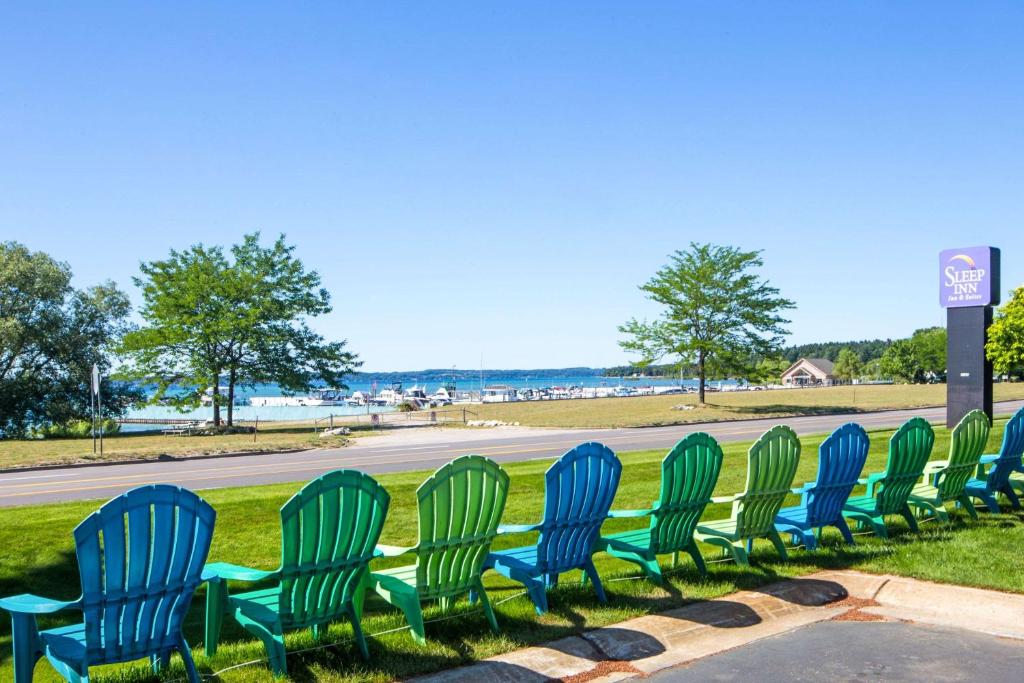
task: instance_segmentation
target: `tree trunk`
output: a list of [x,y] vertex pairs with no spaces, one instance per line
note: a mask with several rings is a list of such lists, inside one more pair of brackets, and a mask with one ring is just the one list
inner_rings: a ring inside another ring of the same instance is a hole
[[214,377],[214,383],[212,389],[213,413],[213,418],[214,426],[219,427],[221,423],[220,411],[219,378],[219,373],[216,373]]
[[233,412],[235,389],[235,385],[237,377],[237,370],[233,367],[229,372],[227,415],[227,423],[228,427],[233,427]]
[[699,381],[698,394],[698,400],[699,406],[705,406],[705,382],[706,374],[705,361],[703,353],[702,351],[698,357],[698,377]]

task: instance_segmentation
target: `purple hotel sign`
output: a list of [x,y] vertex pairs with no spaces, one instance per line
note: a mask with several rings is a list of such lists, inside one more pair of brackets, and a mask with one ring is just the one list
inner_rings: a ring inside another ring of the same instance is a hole
[[940,305],[947,308],[974,307],[995,305],[999,304],[999,250],[993,247],[978,246],[955,249],[948,249],[940,252]]

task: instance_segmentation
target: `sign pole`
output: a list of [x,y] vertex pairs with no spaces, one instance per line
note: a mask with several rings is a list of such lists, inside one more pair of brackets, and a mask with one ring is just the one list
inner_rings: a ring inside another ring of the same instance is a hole
[[991,421],[993,414],[993,367],[986,357],[985,348],[988,328],[992,323],[993,306],[999,304],[1000,288],[1000,252],[998,248],[983,246],[944,250],[940,254],[940,304],[947,309],[947,427],[952,428],[969,412],[976,409],[984,410]]

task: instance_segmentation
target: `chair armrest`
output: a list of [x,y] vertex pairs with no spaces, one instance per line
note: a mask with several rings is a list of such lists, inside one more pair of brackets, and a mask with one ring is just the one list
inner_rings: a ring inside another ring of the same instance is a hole
[[873,495],[874,484],[886,478],[887,472],[880,472],[871,474],[867,477],[858,479],[858,484],[866,485],[867,489],[866,494],[869,496]]
[[814,481],[810,483],[806,483],[800,487],[791,488],[790,491],[793,494],[801,495],[809,491],[813,486]]
[[538,523],[536,524],[504,524],[499,526],[497,532],[499,535],[520,533],[524,533],[539,530],[543,524]]
[[931,461],[926,464],[922,474],[928,475],[940,471],[946,467],[947,467],[949,463],[948,460],[941,460],[939,461]]
[[650,516],[654,511],[654,509],[634,509],[632,510],[613,510],[609,511],[608,516],[610,518],[636,518]]
[[279,574],[279,570],[273,570],[269,571],[256,569],[224,562],[207,564],[204,568],[203,575],[203,579],[208,581],[212,579],[222,579],[255,582],[274,577]]
[[415,551],[418,546],[413,546],[407,547],[378,544],[375,549],[374,554],[375,557],[396,557]]
[[67,601],[60,601],[46,598],[31,594],[21,594],[0,599],[0,608],[13,613],[30,614],[49,614],[72,608],[80,608],[81,600]]
[[711,498],[711,503],[726,503],[733,502],[738,499],[742,497],[741,493],[725,496],[716,496]]
[[993,462],[999,459],[1000,454],[985,454],[987,455],[982,455],[979,461],[980,464],[988,464]]

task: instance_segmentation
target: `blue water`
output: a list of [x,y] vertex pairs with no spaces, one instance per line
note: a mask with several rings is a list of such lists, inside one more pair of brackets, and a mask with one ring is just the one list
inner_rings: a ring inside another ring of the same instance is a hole
[[[648,378],[637,379],[594,376],[579,376],[547,377],[534,379],[515,377],[484,376],[484,386],[505,385],[515,388],[576,387],[613,387],[680,386],[680,379]],[[376,407],[332,406],[311,407],[289,406],[258,407],[240,405],[233,408],[236,419],[247,421],[276,421],[309,420],[330,415],[351,415],[394,411],[393,407]],[[148,406],[129,411],[126,417],[133,418],[206,420],[212,418],[212,409],[207,406],[184,412],[165,406]],[[391,382],[364,380],[347,382],[349,389],[347,393],[358,391],[376,393],[391,386]],[[241,399],[253,396],[279,396],[283,393],[273,384],[237,391]],[[438,381],[424,382],[418,379],[414,373],[402,378],[402,385],[405,390],[419,384],[429,394],[437,390],[443,383]],[[464,380],[457,383],[457,391],[479,392],[481,382]],[[123,426],[123,431],[136,431],[154,429],[153,425],[133,424]],[[697,387],[697,380],[684,379],[681,384],[686,387]],[[735,383],[728,380],[723,382],[709,382],[713,386],[727,386]]]

